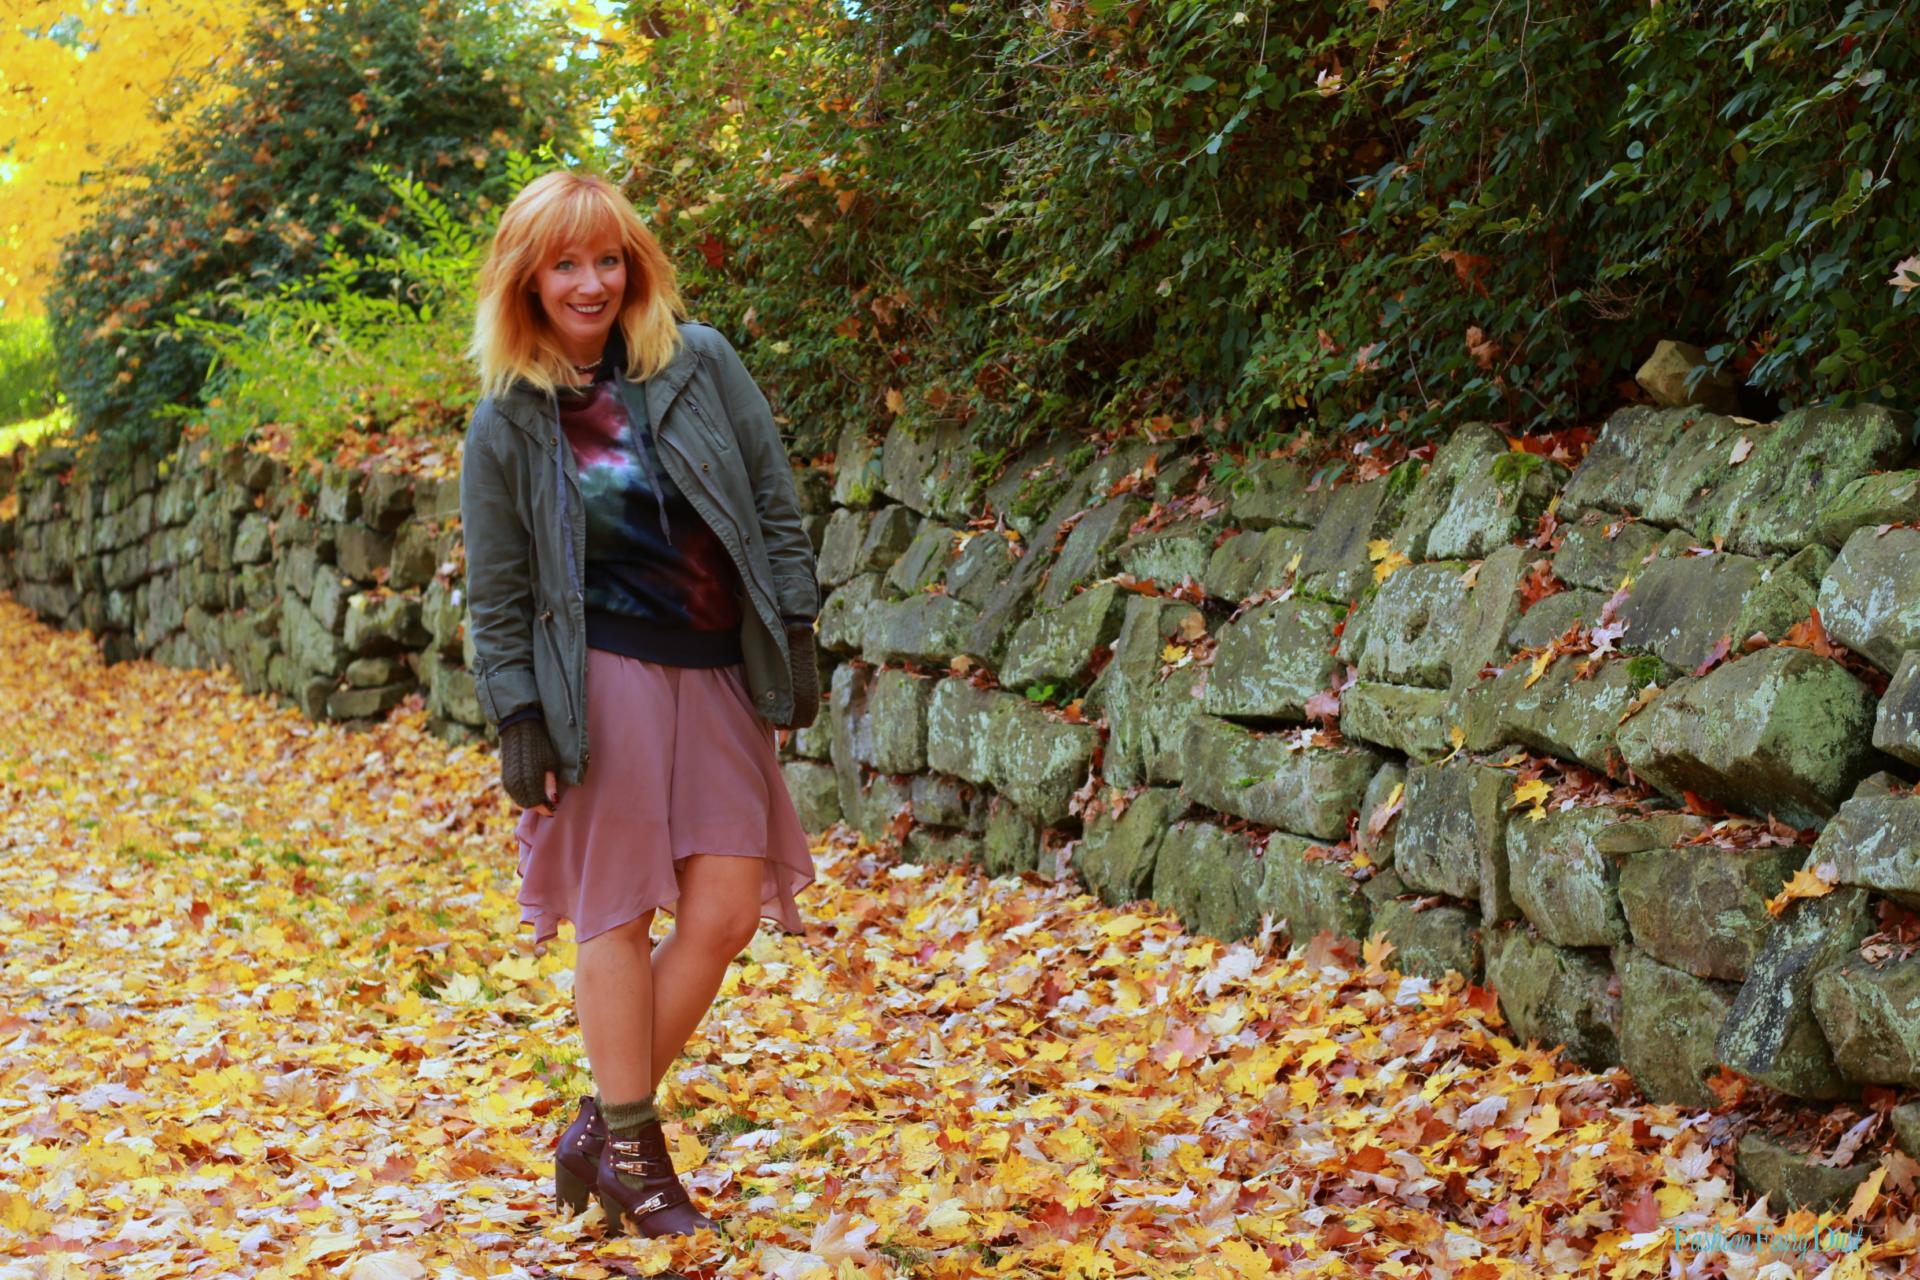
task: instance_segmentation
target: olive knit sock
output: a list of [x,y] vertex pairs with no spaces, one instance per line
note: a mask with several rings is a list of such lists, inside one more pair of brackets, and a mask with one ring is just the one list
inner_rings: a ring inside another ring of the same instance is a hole
[[630,1102],[610,1103],[596,1093],[596,1098],[609,1132],[624,1137],[631,1137],[631,1131],[658,1119],[654,1096],[651,1091],[645,1098]]

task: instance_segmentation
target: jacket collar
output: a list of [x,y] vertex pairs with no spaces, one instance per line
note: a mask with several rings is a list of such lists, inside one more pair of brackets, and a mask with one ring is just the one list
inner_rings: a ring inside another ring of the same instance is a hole
[[[683,335],[680,347],[671,361],[644,384],[645,402],[654,430],[658,430],[672,404],[696,369],[701,355]],[[517,383],[496,401],[496,406],[504,416],[538,444],[546,445],[541,436],[550,435],[555,423],[556,408],[552,398],[541,393],[524,381]],[[618,376],[624,382],[624,372]]]

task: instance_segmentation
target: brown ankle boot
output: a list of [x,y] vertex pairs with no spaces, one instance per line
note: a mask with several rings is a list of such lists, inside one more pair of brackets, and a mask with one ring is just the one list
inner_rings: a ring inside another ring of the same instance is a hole
[[578,1115],[559,1139],[555,1153],[555,1190],[557,1203],[564,1212],[575,1217],[585,1210],[596,1182],[600,1151],[607,1137],[607,1129],[594,1095],[582,1095]]
[[[612,1232],[630,1229],[643,1236],[654,1237],[691,1234],[699,1229],[713,1229],[715,1224],[694,1206],[674,1171],[660,1122],[656,1119],[624,1135],[610,1133],[599,1154],[595,1190]],[[635,1187],[622,1179],[621,1173],[637,1178],[641,1185]]]

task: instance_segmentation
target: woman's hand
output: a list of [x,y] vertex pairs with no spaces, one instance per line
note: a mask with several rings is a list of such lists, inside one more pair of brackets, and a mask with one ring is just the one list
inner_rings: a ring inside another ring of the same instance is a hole
[[821,695],[818,673],[815,632],[811,622],[795,623],[789,622],[786,628],[789,650],[794,710],[790,721],[775,727],[786,729],[798,729],[810,727],[820,711]]
[[556,775],[551,771],[547,771],[544,776],[543,787],[543,794],[549,798],[548,802],[533,807],[533,811],[547,817],[553,816],[554,808],[557,804],[558,795]]
[[503,789],[519,807],[551,816],[558,799],[557,760],[543,721],[536,717],[516,722],[501,730],[500,755]]

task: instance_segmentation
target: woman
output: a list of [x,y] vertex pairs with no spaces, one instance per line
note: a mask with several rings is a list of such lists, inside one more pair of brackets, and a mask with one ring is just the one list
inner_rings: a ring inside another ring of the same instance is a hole
[[[820,703],[812,632],[819,596],[812,548],[801,523],[792,475],[769,407],[726,339],[706,325],[686,323],[673,269],[627,199],[603,178],[555,171],[530,183],[505,210],[482,269],[473,345],[483,394],[466,435],[461,492],[474,675],[485,715],[499,727],[503,788],[522,810],[517,827],[522,915],[540,945],[570,918],[578,941],[574,1002],[596,1089],[558,1144],[555,1193],[574,1214],[595,1194],[616,1230],[624,1219],[645,1236],[679,1234],[714,1225],[691,1202],[672,1168],[653,1092],[715,997],[729,961],[747,946],[763,914],[792,934],[803,930],[793,895],[813,880],[813,860],[774,756],[772,729],[811,723]],[[659,908],[673,914],[673,929],[655,949],[649,929]]]

